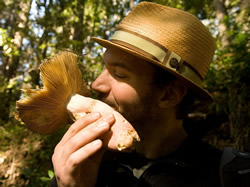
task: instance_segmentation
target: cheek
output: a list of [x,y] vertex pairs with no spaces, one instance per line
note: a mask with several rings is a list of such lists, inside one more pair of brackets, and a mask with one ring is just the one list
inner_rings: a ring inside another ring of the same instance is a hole
[[125,83],[117,85],[112,89],[115,100],[116,98],[117,103],[121,105],[124,104],[128,104],[133,103],[139,100],[140,97],[139,96],[138,91],[137,91],[131,86]]

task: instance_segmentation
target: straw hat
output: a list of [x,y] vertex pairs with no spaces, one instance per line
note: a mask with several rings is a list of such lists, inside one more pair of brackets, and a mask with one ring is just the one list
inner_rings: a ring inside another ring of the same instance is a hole
[[181,80],[202,100],[211,101],[213,100],[211,95],[201,87],[202,82],[207,72],[213,57],[215,48],[215,42],[207,28],[202,24],[200,20],[193,15],[182,10],[161,5],[149,2],[141,2],[131,10],[131,11],[120,23],[116,31],[111,38],[110,41],[94,37],[92,38],[102,46],[106,48],[112,47],[117,47],[139,57],[157,65],[163,68]]

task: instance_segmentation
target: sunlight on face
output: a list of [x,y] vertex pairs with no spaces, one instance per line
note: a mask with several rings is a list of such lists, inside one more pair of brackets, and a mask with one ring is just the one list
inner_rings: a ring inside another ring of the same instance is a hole
[[154,70],[153,66],[149,63],[145,61],[123,51],[115,48],[110,48],[105,52],[104,57],[104,61],[106,69],[103,72],[95,81],[92,86],[93,89],[98,92],[102,101],[108,104],[114,108],[122,114],[136,129],[140,131],[140,127],[146,128],[143,124],[148,120],[155,105],[154,91],[155,87],[153,86],[154,74]]

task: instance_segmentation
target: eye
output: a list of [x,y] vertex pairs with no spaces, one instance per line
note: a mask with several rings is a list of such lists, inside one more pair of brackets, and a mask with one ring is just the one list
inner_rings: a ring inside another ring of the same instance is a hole
[[113,76],[118,79],[124,79],[128,77],[128,73],[127,70],[122,67],[116,66],[113,70]]
[[126,77],[126,75],[120,72],[117,72],[117,70],[114,74],[114,76],[120,79],[125,79]]

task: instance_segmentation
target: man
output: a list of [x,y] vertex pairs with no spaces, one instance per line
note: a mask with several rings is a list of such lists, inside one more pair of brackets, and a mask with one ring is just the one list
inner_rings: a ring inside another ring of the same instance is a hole
[[211,102],[212,98],[210,94],[201,88],[201,83],[207,72],[214,53],[215,43],[210,33],[196,17],[184,11],[148,2],[142,2],[137,5],[120,24],[110,41],[94,38],[99,44],[107,48],[104,57],[105,68],[101,75],[92,83],[92,88],[99,93],[101,100],[111,106],[119,112],[134,126],[140,137],[141,141],[135,145],[135,151],[131,153],[123,153],[104,150],[100,136],[108,131],[115,120],[113,115],[102,116],[98,113],[88,114],[73,124],[56,147],[52,160],[54,167],[57,184],[59,186],[176,186],[220,186],[219,167],[221,152],[214,148],[202,142],[195,133],[189,130],[191,125],[185,118],[195,99]]

